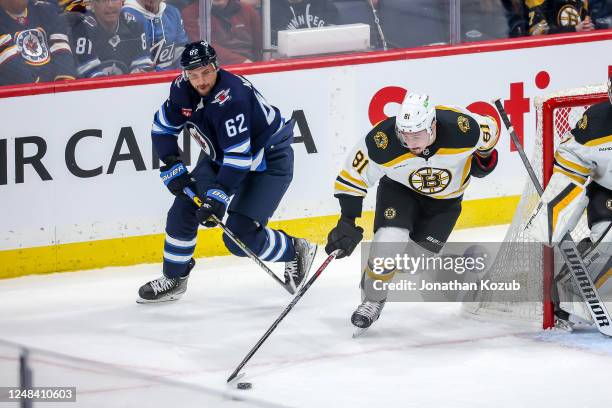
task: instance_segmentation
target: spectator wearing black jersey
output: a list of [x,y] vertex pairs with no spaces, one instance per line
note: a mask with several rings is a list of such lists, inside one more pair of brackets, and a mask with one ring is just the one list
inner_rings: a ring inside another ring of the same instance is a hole
[[75,13],[68,14],[72,29],[71,43],[77,62],[77,72],[80,77],[96,77],[132,73],[145,72],[153,70],[153,65],[147,45],[144,30],[142,24],[134,19],[130,19],[121,13],[123,0],[91,0],[91,11],[85,14]]

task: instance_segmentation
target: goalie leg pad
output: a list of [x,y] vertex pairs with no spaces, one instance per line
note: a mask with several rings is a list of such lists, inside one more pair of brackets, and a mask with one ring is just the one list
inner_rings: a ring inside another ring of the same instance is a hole
[[540,199],[540,202],[533,212],[525,228],[528,235],[548,246],[554,246],[559,243],[565,234],[576,226],[589,201],[587,196],[585,187],[577,183],[573,180],[561,173],[554,173],[544,193]]

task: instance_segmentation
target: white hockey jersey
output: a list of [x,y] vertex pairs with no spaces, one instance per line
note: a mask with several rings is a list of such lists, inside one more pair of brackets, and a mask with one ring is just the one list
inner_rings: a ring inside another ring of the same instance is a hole
[[589,107],[573,129],[565,135],[564,139],[555,152],[555,161],[553,171],[562,173],[582,184],[586,182],[589,176],[592,180],[605,188],[612,190],[612,107],[609,100]]
[[365,197],[368,188],[372,186],[385,175],[391,179],[408,187],[418,193],[437,199],[448,199],[462,196],[469,183],[472,160],[472,154],[476,152],[486,155],[494,148],[499,137],[499,130],[495,121],[491,118],[478,115],[461,108],[449,106],[436,106],[436,140],[422,154],[414,155],[400,143],[395,133],[395,117],[391,117],[377,124],[353,149],[335,182],[335,195],[348,195],[356,197]]

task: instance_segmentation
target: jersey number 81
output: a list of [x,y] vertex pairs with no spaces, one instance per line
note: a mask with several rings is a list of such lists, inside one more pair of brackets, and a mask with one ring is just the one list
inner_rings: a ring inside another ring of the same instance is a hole
[[356,154],[354,159],[352,163],[352,166],[360,175],[369,162],[369,160],[365,158],[365,156],[359,149]]

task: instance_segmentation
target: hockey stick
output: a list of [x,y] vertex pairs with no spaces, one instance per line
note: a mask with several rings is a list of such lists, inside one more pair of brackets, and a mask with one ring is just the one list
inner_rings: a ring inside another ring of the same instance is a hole
[[303,287],[298,292],[293,299],[280,315],[268,329],[251,350],[247,354],[245,357],[233,372],[227,379],[228,383],[234,380],[241,370],[257,351],[265,341],[269,337],[279,324],[286,316],[314,282],[326,268],[333,259],[338,255],[340,250],[336,250],[330,254],[319,268]]
[[[581,293],[582,298],[587,305],[590,313],[600,332],[608,336],[612,336],[612,328],[610,324],[611,319],[605,305],[601,300],[578,249],[569,232],[568,231],[557,245],[572,276]],[[507,115],[499,99],[496,99],[494,103],[514,143],[535,188],[540,197],[544,192]]]
[[[285,289],[292,295],[295,294],[295,284],[291,278],[291,273],[290,276],[290,285],[286,284],[272,271],[264,264],[262,260],[245,245],[225,224],[214,215],[210,217],[238,247],[250,258]],[[202,200],[188,187],[184,187],[183,191],[199,208],[202,204]]]

